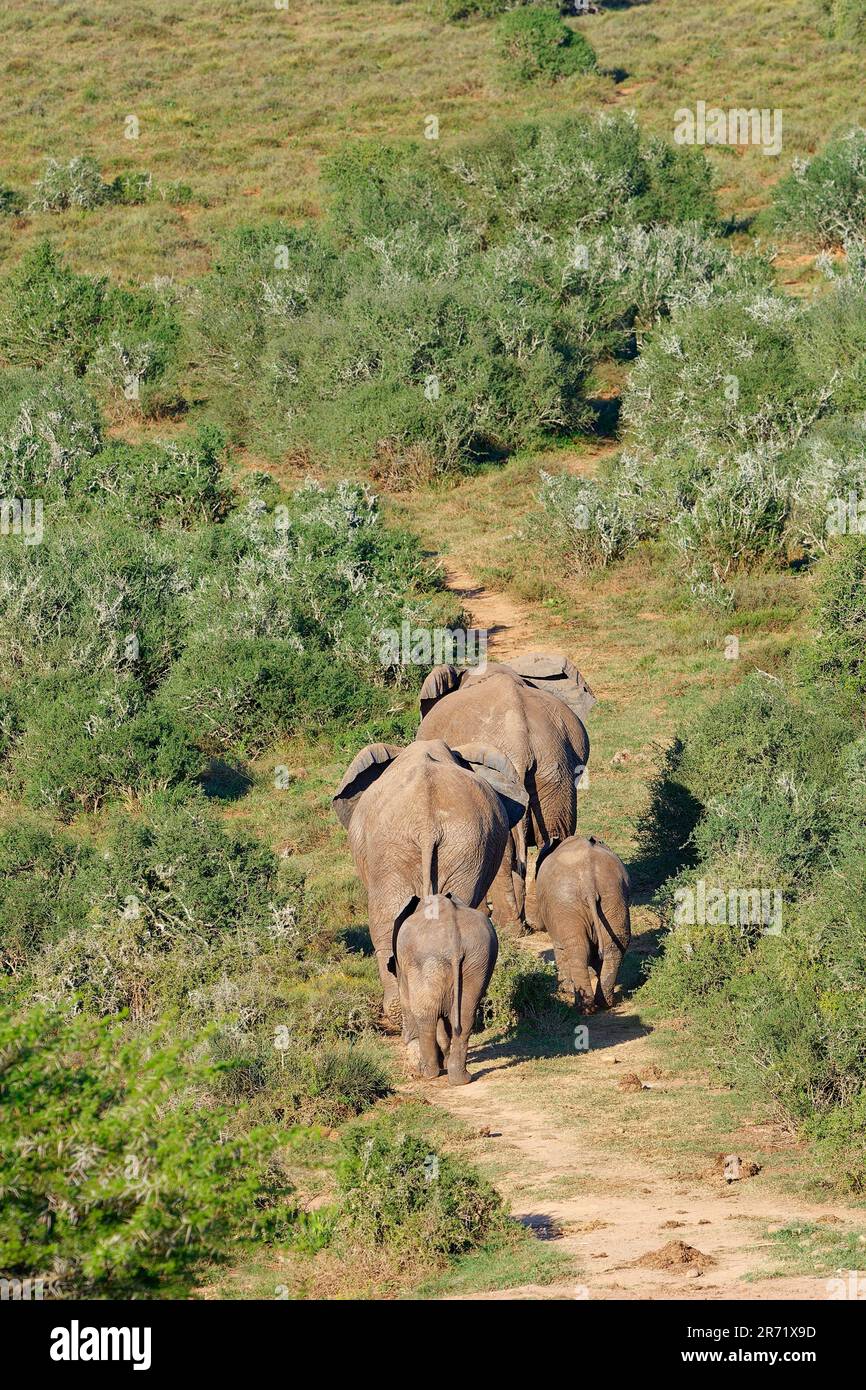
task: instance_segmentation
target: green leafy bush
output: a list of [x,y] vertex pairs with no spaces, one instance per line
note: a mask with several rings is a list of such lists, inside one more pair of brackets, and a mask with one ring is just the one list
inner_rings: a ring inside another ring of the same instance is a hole
[[[647,998],[665,1009],[688,1014],[715,1064],[734,1082],[769,1097],[815,1139],[829,1181],[863,1191],[866,1175],[857,1129],[866,1090],[866,1009],[866,916],[863,911],[864,865],[863,797],[866,792],[866,744],[862,720],[862,636],[864,548],[858,536],[846,541],[822,561],[818,587],[818,631],[797,663],[805,679],[799,699],[781,684],[755,672],[692,723],[654,788],[652,810],[643,827],[647,846],[660,844],[671,805],[687,809],[678,838],[687,837],[691,865],[666,882],[659,911],[669,929],[663,954],[651,969]],[[712,889],[751,904],[750,918],[707,910],[704,920],[694,910],[699,883],[709,904]],[[761,890],[768,896],[755,915]]]
[[862,722],[866,695],[866,537],[856,535],[845,538],[826,558],[819,573],[815,614],[816,636],[804,654],[802,664],[804,678],[825,691],[832,691],[855,719]]
[[0,216],[17,216],[23,211],[24,201],[20,194],[5,184],[0,184]]
[[773,208],[776,224],[792,234],[806,236],[819,245],[841,245],[853,236],[862,236],[866,230],[866,129],[856,127],[829,141],[823,150],[812,158],[795,161],[792,172],[775,186]]
[[92,209],[111,202],[127,205],[138,204],[148,201],[151,195],[152,179],[150,174],[139,172],[123,172],[110,183],[103,181],[98,163],[91,156],[74,156],[65,164],[53,158],[46,159],[43,174],[37,183],[31,205],[32,211],[47,212],[62,211],[73,208]]
[[455,22],[471,17],[492,18],[525,5],[539,4],[551,8],[568,12],[570,8],[568,1],[561,5],[556,4],[556,0],[443,0],[446,21]]
[[625,468],[607,484],[565,473],[554,476],[542,471],[538,499],[544,513],[536,524],[545,539],[551,538],[569,557],[578,569],[603,566],[622,556],[640,539],[652,531],[651,521],[643,496],[644,481],[636,470]]
[[380,1056],[369,1047],[347,1041],[338,1041],[311,1049],[296,1049],[286,1053],[286,1065],[273,1082],[278,1104],[287,1105],[289,1113],[294,1119],[334,1126],[358,1116],[391,1091],[390,1076]]
[[476,1025],[483,1030],[504,1034],[512,1033],[521,1022],[537,1022],[552,1010],[557,987],[557,977],[555,967],[506,938],[501,938],[496,967],[485,997],[481,1004]]
[[232,1138],[233,1116],[219,1107],[197,1103],[195,1092],[210,1085],[215,1073],[183,1049],[155,1035],[130,1039],[115,1025],[33,1008],[0,1020],[0,1130],[4,1155],[3,1200],[0,1218],[0,1266],[10,1277],[43,1278],[54,1297],[178,1295],[188,1290],[204,1262],[222,1258],[239,1240],[288,1235],[296,1217],[285,1184],[274,1164],[275,1136],[260,1130]]
[[75,377],[61,373],[44,374],[31,371],[0,372],[0,490],[5,498],[18,497],[37,498],[51,501],[65,497],[72,487],[76,477],[102,445],[102,419],[92,396]]
[[458,1159],[435,1152],[420,1138],[395,1133],[386,1126],[358,1125],[346,1133],[345,1156],[337,1172],[346,1226],[360,1239],[374,1245],[385,1245],[417,1255],[454,1258],[503,1233],[506,1219],[501,1197],[477,1172]]
[[42,946],[83,925],[98,889],[101,871],[100,861],[90,846],[80,844],[33,821],[22,820],[0,831],[0,875],[3,885],[0,901],[0,968],[4,973],[17,974],[26,968]]
[[105,307],[107,284],[104,279],[77,274],[62,261],[48,241],[42,241],[27,252],[19,263],[0,282],[0,354],[13,365],[40,369],[50,363],[69,367],[78,375],[82,375],[95,350]]
[[94,512],[104,516],[106,511],[123,516],[132,524],[144,527],[180,525],[187,527],[224,520],[230,508],[230,493],[222,472],[225,436],[215,426],[200,426],[197,431],[163,443],[148,443],[135,446],[115,440],[87,460],[79,470],[70,490],[75,504],[93,508]]
[[832,38],[857,42],[866,38],[866,5],[863,0],[822,0],[822,7],[828,17],[828,29]]
[[156,414],[179,403],[178,369],[181,323],[169,288],[124,289],[110,285],[106,278],[76,274],[58,256],[47,241],[38,243],[0,282],[0,354],[13,366],[70,370],[79,376],[86,374],[98,393],[116,403],[134,401],[145,414]]
[[[703,157],[642,138],[634,122],[622,117],[578,118],[506,127],[489,140],[464,145],[442,159],[423,145],[352,143],[324,165],[328,209],[324,224],[293,230],[280,223],[241,229],[224,241],[214,268],[192,297],[186,344],[188,375],[237,437],[251,437],[263,450],[297,457],[380,459],[391,477],[460,468],[588,422],[587,379],[593,361],[628,332],[641,312],[662,312],[685,289],[689,263],[700,264],[704,282],[730,272],[730,259],[718,249],[699,250],[700,232],[716,220],[708,166]],[[651,245],[630,244],[635,308],[614,288],[621,275],[619,248],[609,250],[603,290],[575,274],[575,242],[614,225],[644,226],[685,220],[694,224],[679,242],[648,231]]]
[[568,27],[553,10],[527,6],[512,10],[503,17],[499,25],[500,50],[508,72],[516,81],[529,82],[541,79],[550,81],[594,70],[597,64],[596,54],[587,40],[580,34]]
[[76,208],[91,209],[99,206],[110,200],[110,186],[103,182],[98,163],[91,156],[74,156],[65,164],[53,158],[47,158],[42,176],[36,185],[31,207],[34,211],[49,212]]

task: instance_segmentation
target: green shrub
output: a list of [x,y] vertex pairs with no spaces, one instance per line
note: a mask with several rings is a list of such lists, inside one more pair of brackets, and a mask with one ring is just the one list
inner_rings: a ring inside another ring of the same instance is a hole
[[69,268],[56,253],[47,240],[35,245],[0,282],[0,352],[10,364],[40,369],[50,363],[69,367],[80,376],[95,350],[105,309],[107,283],[105,279],[78,274]]
[[133,401],[148,415],[178,404],[178,372],[181,325],[175,305],[168,289],[146,288],[129,290],[110,285],[105,278],[76,274],[57,255],[47,241],[37,244],[0,282],[0,352],[12,365],[33,368],[71,369],[78,376],[86,374],[97,391],[114,402]]
[[536,4],[565,12],[569,10],[568,0],[560,6],[555,0],[443,0],[446,21],[455,22],[471,17],[492,18],[523,6]]
[[513,1032],[521,1022],[536,1023],[552,1010],[557,988],[557,974],[553,966],[507,938],[501,938],[496,968],[481,1006],[476,1024],[481,1030],[505,1034]]
[[3,886],[0,902],[0,968],[4,973],[17,974],[26,968],[43,945],[82,927],[98,889],[102,867],[93,850],[32,821],[22,820],[0,831],[0,876]]
[[0,1020],[0,1127],[4,1157],[4,1200],[0,1217],[0,1266],[9,1277],[44,1278],[53,1297],[177,1295],[188,1290],[205,1262],[223,1257],[240,1239],[289,1234],[295,1215],[286,1187],[272,1163],[276,1140],[262,1130],[231,1139],[233,1116],[217,1106],[196,1104],[194,1091],[210,1085],[214,1071],[156,1035],[130,1040],[116,1026],[35,1008]]
[[190,992],[212,990],[228,970],[238,974],[279,935],[287,906],[279,889],[277,861],[271,851],[244,835],[227,830],[201,796],[177,802],[161,797],[146,803],[144,820],[132,821],[115,812],[98,882],[89,903],[89,927],[59,937],[33,964],[39,995],[53,1002],[75,996],[91,1014],[107,1015],[129,1010],[133,1017],[155,1019],[163,1008],[191,1016],[199,1031],[232,1010],[232,1000],[224,999],[220,1009],[212,993],[202,1014]]
[[589,416],[581,394],[589,359],[569,343],[564,324],[542,306],[533,310],[521,296],[505,293],[500,303],[492,303],[481,280],[443,286],[414,283],[385,296],[379,288],[349,297],[337,317],[315,316],[285,326],[265,359],[265,419],[277,422],[273,442],[279,447],[309,448],[322,457],[371,457],[382,440],[402,451],[421,444],[442,469],[452,469],[539,439],[545,431],[574,428]]
[[91,209],[113,202],[125,205],[141,204],[149,200],[152,194],[152,178],[149,173],[128,171],[120,174],[110,183],[104,182],[97,161],[89,156],[75,156],[65,164],[53,158],[46,159],[43,174],[37,183],[31,205],[32,210],[42,212],[62,211],[73,208]]
[[24,200],[20,194],[5,184],[0,183],[0,216],[18,216],[24,210]]
[[565,24],[553,10],[529,6],[512,10],[503,17],[499,25],[499,40],[501,53],[509,74],[519,82],[529,82],[541,79],[550,81],[594,70],[597,64],[596,54],[587,40]]
[[643,498],[643,484],[639,473],[625,469],[608,484],[564,473],[554,476],[542,471],[538,499],[544,514],[537,524],[545,539],[550,539],[565,552],[578,569],[603,566],[620,557],[653,528]]
[[[731,260],[717,248],[699,249],[700,229],[716,221],[708,164],[700,155],[642,139],[634,121],[619,117],[576,117],[557,122],[512,126],[440,159],[426,145],[352,143],[324,165],[328,209],[324,224],[292,230],[280,223],[241,229],[223,243],[215,266],[193,295],[185,348],[191,388],[204,393],[230,430],[271,454],[384,461],[391,477],[464,467],[588,422],[587,375],[594,360],[629,333],[639,312],[666,312],[667,302],[684,295],[690,261],[706,281],[731,273]],[[684,220],[697,224],[678,243],[657,232],[630,247],[635,308],[617,289],[619,248],[612,248],[602,289],[574,274],[575,239],[616,224],[645,225]]]
[[345,1225],[361,1240],[377,1246],[388,1245],[398,1251],[447,1259],[457,1257],[503,1233],[506,1220],[501,1197],[477,1172],[456,1158],[438,1154],[419,1138],[394,1133],[386,1126],[358,1125],[349,1130],[345,1140],[345,1156],[337,1172]]
[[127,171],[116,176],[109,186],[108,200],[126,206],[143,204],[149,201],[153,195],[152,174],[145,172]]
[[822,386],[811,380],[797,355],[795,333],[803,312],[795,302],[765,293],[758,296],[725,298],[683,308],[649,335],[632,371],[623,401],[623,415],[629,427],[629,443],[652,454],[685,497],[693,477],[711,465],[725,462],[748,450],[788,447],[819,416],[825,396]]
[[866,38],[866,5],[863,0],[824,0],[824,8],[829,14],[831,35],[836,39],[860,41]]
[[800,368],[832,402],[834,410],[850,415],[866,410],[866,276],[862,249],[849,244],[846,273],[836,276],[828,293],[817,297],[796,325],[795,342]]
[[583,239],[606,226],[691,222],[708,229],[718,223],[710,166],[701,151],[678,148],[654,137],[644,138],[633,116],[616,114],[593,117],[577,115],[544,122],[524,122],[507,125],[481,140],[458,146],[449,164],[473,220],[484,226],[488,240],[508,240],[517,232],[525,239],[526,227],[567,236],[572,244],[576,233]]
[[40,545],[0,547],[0,654],[7,674],[26,672],[27,679],[78,674],[101,683],[104,677],[125,681],[130,699],[139,693],[128,682],[134,681],[147,693],[153,692],[183,650],[189,629],[184,599],[194,581],[189,568],[189,543],[184,536],[133,530],[124,516],[85,518],[57,507]]
[[804,236],[821,245],[842,245],[851,237],[862,236],[866,227],[866,129],[856,126],[846,133],[830,140],[822,151],[810,159],[795,161],[792,173],[777,183],[773,197],[773,211],[776,225],[793,234]]
[[121,401],[131,402],[146,415],[154,416],[182,405],[179,383],[181,324],[171,291],[165,288],[143,288],[133,291],[112,287],[107,294],[96,347],[88,364],[87,376],[101,395],[117,404]]
[[5,498],[18,497],[37,498],[51,501],[67,496],[77,475],[102,445],[102,422],[97,406],[89,392],[73,376],[62,374],[45,374],[29,371],[0,372],[0,491]]
[[31,206],[34,211],[48,212],[65,210],[71,208],[92,209],[109,201],[111,196],[110,186],[103,182],[98,163],[91,156],[74,156],[65,164],[53,158],[47,158],[41,179],[37,182]]
[[135,446],[115,441],[90,458],[79,471],[72,489],[73,503],[91,505],[95,513],[104,515],[106,510],[124,515],[131,524],[147,528],[177,524],[187,527],[224,520],[229,510],[230,494],[222,472],[225,439],[221,431],[212,426],[200,426],[197,431],[164,443],[148,443]]
[[824,560],[819,573],[815,614],[816,636],[803,655],[802,668],[805,681],[838,696],[854,718],[862,722],[866,689],[866,536],[856,535],[845,538]]
[[273,1083],[278,1104],[286,1105],[292,1119],[333,1126],[338,1125],[361,1114],[391,1091],[390,1077],[380,1057],[365,1045],[344,1041],[335,1042],[309,1050],[295,1050],[287,1053],[285,1070],[278,1073]]

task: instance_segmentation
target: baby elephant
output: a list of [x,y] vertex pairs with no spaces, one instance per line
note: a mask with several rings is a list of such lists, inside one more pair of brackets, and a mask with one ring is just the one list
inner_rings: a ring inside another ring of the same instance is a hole
[[[627,872],[621,860],[599,839],[573,836],[560,841],[552,841],[541,849],[535,866],[538,919],[553,940],[559,978],[574,990],[576,1004],[587,1014],[599,1007],[612,1005],[617,974],[630,940],[630,886]],[[588,967],[597,973],[598,985],[594,991]]]
[[445,1059],[450,1085],[463,1085],[471,1080],[466,1068],[468,1042],[478,1005],[488,986],[498,954],[498,941],[489,917],[448,894],[436,894],[421,900],[414,897],[398,920],[394,938],[394,952],[387,967],[397,978],[403,1022],[403,1038],[411,1059],[425,1079],[438,1077]]

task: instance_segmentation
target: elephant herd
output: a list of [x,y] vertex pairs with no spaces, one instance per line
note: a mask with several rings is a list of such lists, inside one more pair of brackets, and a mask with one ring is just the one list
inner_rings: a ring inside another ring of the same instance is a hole
[[368,894],[370,932],[383,988],[385,1014],[401,1022],[411,1066],[427,1079],[440,1075],[444,1059],[450,1084],[467,1083],[466,1058],[469,1034],[496,963],[499,942],[486,906],[499,929],[515,935],[525,927],[527,850],[538,846],[535,874],[538,924],[552,936],[560,979],[585,1013],[612,1003],[617,972],[630,938],[628,877],[621,861],[600,840],[576,837],[577,787],[588,763],[589,741],[583,721],[596,698],[574,665],[562,655],[537,653],[482,668],[435,667],[420,691],[421,720],[414,742],[405,748],[380,743],[367,746],[353,759],[333,797],[334,809],[347,834],[355,865]]

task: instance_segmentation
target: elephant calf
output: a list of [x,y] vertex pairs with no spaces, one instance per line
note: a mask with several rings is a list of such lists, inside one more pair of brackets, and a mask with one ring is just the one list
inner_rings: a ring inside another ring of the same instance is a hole
[[466,1069],[468,1042],[478,1006],[487,989],[498,955],[498,942],[492,923],[483,912],[471,908],[449,894],[439,894],[412,900],[396,927],[393,954],[388,967],[397,978],[403,1022],[403,1038],[412,1060],[416,1051],[419,1072],[426,1079],[439,1077],[444,1057],[450,1085],[466,1084],[471,1079]]
[[[575,1002],[588,1014],[600,1006],[611,1007],[618,970],[630,940],[630,886],[627,872],[621,860],[599,839],[574,836],[543,846],[536,865],[537,910],[540,923],[553,941],[559,978],[575,991]],[[594,990],[588,968],[595,970],[599,982]]]

